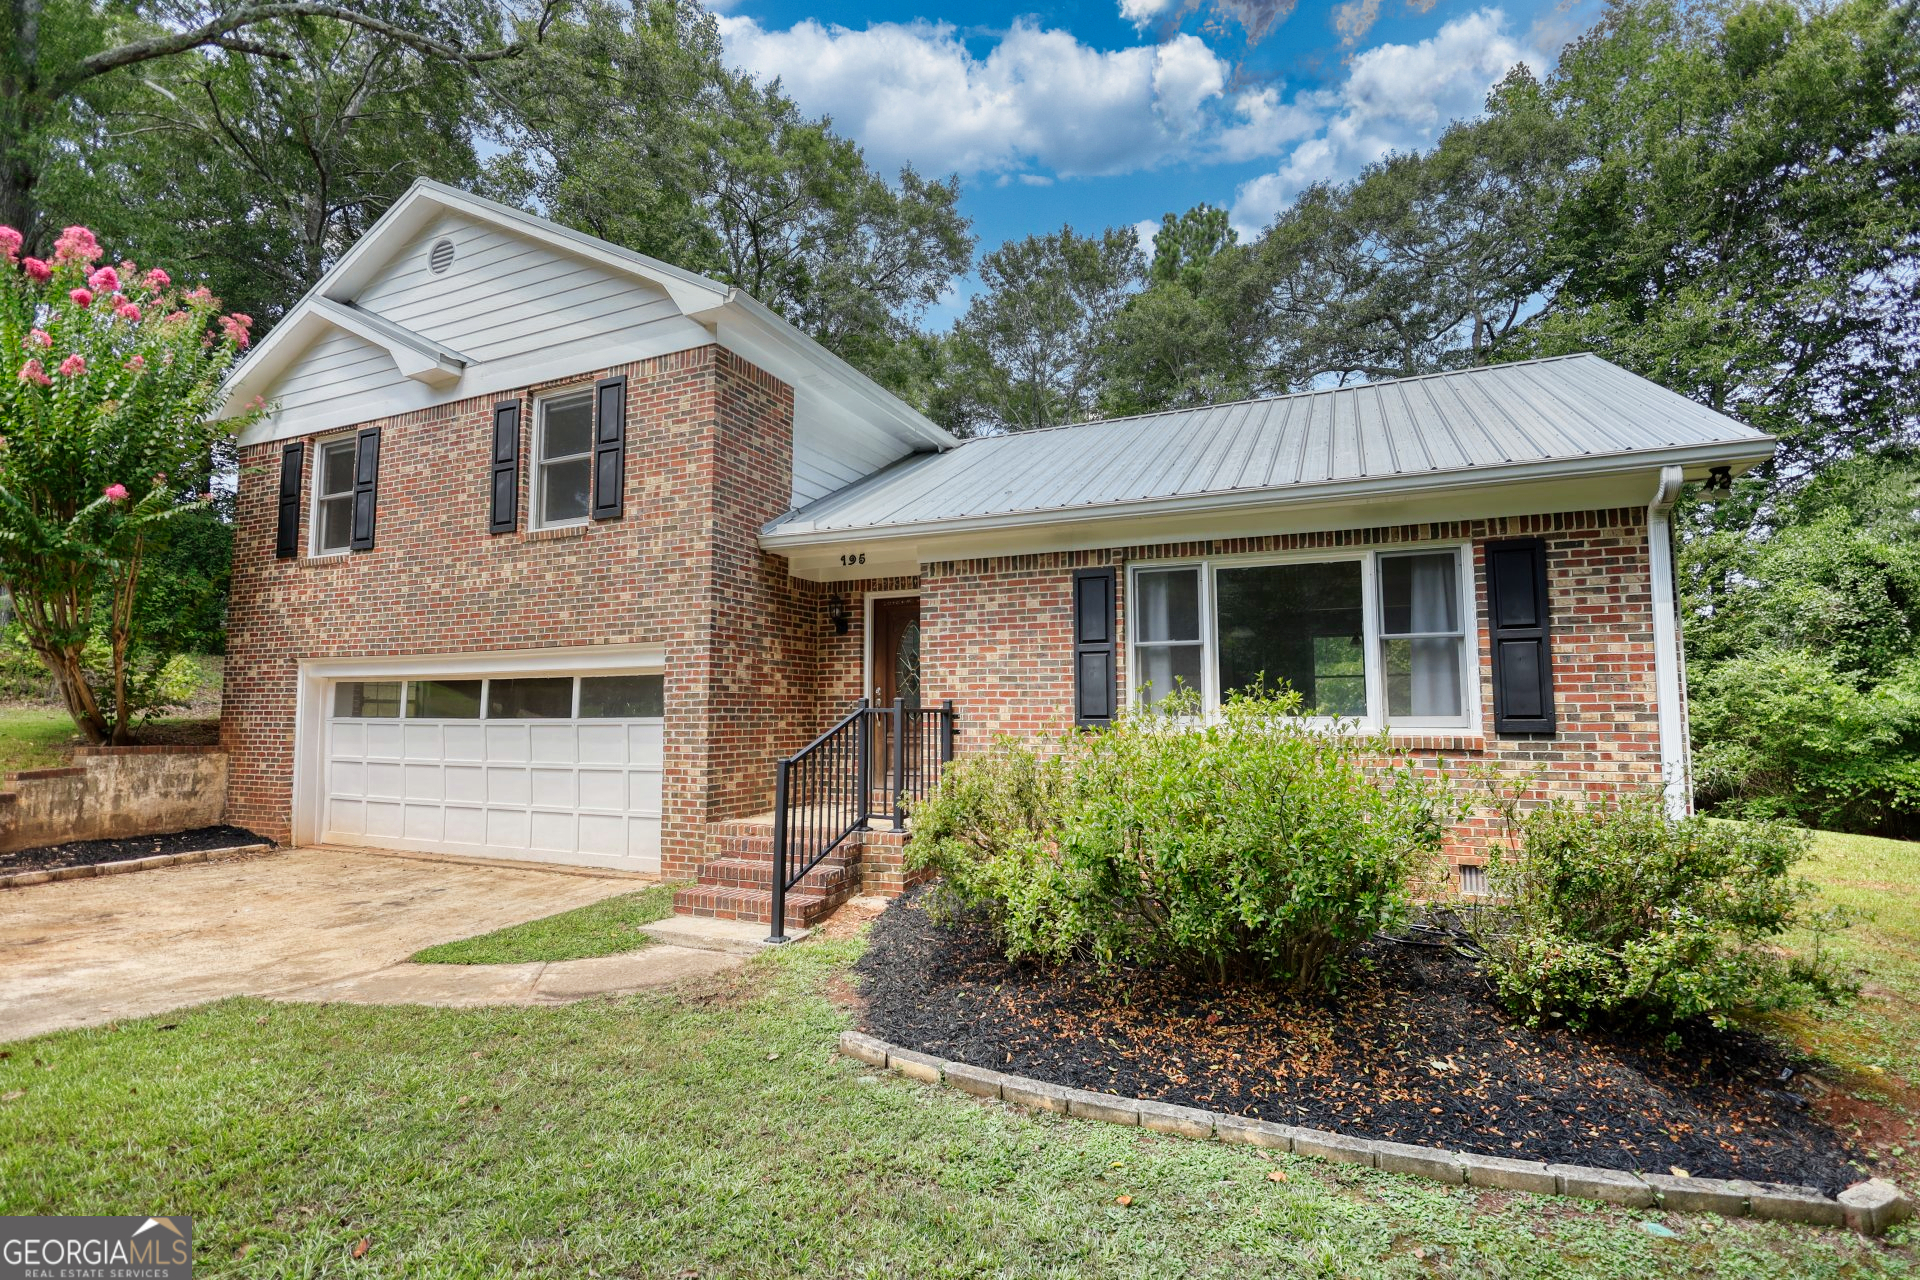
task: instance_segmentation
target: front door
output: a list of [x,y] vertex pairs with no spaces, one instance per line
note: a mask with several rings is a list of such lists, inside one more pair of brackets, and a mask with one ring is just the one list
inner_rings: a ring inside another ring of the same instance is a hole
[[[882,710],[890,709],[897,698],[909,709],[920,705],[920,644],[919,599],[915,597],[891,597],[874,600],[869,661],[871,705]],[[894,756],[894,733],[890,717],[871,717],[873,731],[870,743],[870,774],[875,812],[884,812],[893,808],[892,775]]]
[[920,603],[918,597],[898,597],[875,600],[870,668],[874,684],[870,695],[875,706],[889,708],[898,697],[909,707],[918,707],[920,695]]

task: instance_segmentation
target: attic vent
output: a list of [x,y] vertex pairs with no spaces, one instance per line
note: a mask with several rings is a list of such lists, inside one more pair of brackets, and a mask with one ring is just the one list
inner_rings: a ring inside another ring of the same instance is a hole
[[431,246],[429,257],[430,270],[435,274],[444,273],[451,265],[455,256],[455,244],[449,239],[442,238]]

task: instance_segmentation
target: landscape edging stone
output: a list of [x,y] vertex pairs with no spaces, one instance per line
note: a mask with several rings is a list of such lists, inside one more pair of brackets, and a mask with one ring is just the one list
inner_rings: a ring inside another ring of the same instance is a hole
[[1735,1180],[1680,1177],[1501,1157],[1345,1135],[1153,1101],[1092,1092],[951,1061],[895,1046],[851,1029],[841,1034],[840,1049],[849,1057],[891,1069],[925,1083],[947,1083],[966,1092],[1036,1109],[1198,1138],[1206,1137],[1340,1162],[1366,1164],[1377,1169],[1454,1185],[1561,1195],[1624,1206],[1846,1227],[1875,1236],[1912,1214],[1912,1202],[1894,1185],[1878,1178],[1857,1184],[1833,1198],[1806,1187]]
[[0,875],[0,889],[20,888],[47,883],[128,873],[205,862],[217,857],[239,853],[267,852],[277,847],[269,842],[123,860]]

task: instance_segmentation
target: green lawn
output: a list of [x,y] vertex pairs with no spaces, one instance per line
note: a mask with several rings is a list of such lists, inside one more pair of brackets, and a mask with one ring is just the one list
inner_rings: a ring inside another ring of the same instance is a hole
[[222,1002],[196,1011],[6,1045],[0,1063],[0,1213],[193,1213],[201,1276],[1161,1277],[1166,1276],[1557,1277],[1913,1275],[1920,1265],[1910,1234],[1879,1244],[1836,1231],[1669,1216],[1676,1238],[1655,1238],[1635,1225],[1649,1216],[1567,1201],[1473,1192],[1362,1170],[1021,1111],[870,1071],[832,1051],[850,1015],[829,998],[862,943],[818,940],[760,957],[735,974],[677,992],[551,1008],[444,1010]]
[[663,885],[609,898],[578,909],[508,927],[487,934],[426,948],[410,957],[414,962],[471,965],[571,960],[620,953],[646,945],[651,940],[639,926],[671,916],[674,885]]
[[72,720],[63,709],[27,705],[0,707],[0,773],[21,770],[60,766],[67,762],[67,749],[80,742]]

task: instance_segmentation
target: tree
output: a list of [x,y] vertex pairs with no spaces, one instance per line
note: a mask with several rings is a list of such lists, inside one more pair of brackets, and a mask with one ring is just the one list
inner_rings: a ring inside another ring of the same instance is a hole
[[[10,23],[0,50],[0,223],[21,229],[28,251],[40,250],[48,229],[38,191],[47,165],[61,154],[77,124],[90,110],[89,96],[111,85],[114,72],[205,49],[219,49],[250,58],[293,59],[293,55],[271,42],[278,24],[318,18],[348,24],[403,44],[420,55],[469,67],[515,56],[526,46],[492,39],[494,6],[464,1],[424,9],[429,18],[415,26],[389,19],[378,5],[326,3],[322,0],[164,0],[149,17],[129,18],[122,9],[81,0],[8,0]],[[542,0],[536,32],[561,0]]]
[[1782,438],[1775,474],[1789,483],[1816,462],[1916,435],[1913,379],[1920,370],[1920,22],[1913,4],[1850,0],[1813,8],[1766,0],[1719,6],[1664,0],[1615,0],[1599,24],[1567,49],[1545,89],[1553,113],[1567,128],[1579,162],[1563,170],[1544,248],[1555,288],[1515,354],[1593,349],[1653,380]]
[[807,117],[775,82],[762,85],[724,67],[714,17],[694,0],[592,0],[578,14],[555,22],[535,53],[492,76],[513,111],[509,129],[518,153],[494,162],[489,175],[498,192],[522,203],[536,203],[560,222],[738,286],[838,353],[871,370],[886,366],[918,318],[969,264],[974,241],[958,208],[958,180],[932,181],[905,167],[892,182],[870,169],[856,144],[836,132],[830,119]]
[[1068,225],[1055,233],[1008,242],[982,259],[978,272],[983,288],[954,327],[951,344],[962,393],[975,408],[978,430],[1017,431],[1062,425],[1095,417],[1113,322],[1146,270],[1135,232],[1126,227],[1083,238]]
[[[484,119],[473,74],[455,62],[423,54],[395,36],[330,18],[304,18],[263,24],[259,32],[288,57],[267,58],[216,48],[159,61],[116,86],[112,110],[98,122],[99,144],[76,152],[79,190],[112,188],[118,195],[103,223],[146,255],[188,266],[220,296],[266,325],[276,321],[419,175],[470,184],[480,168],[474,152],[475,121]],[[397,27],[425,27],[436,12],[418,0],[386,0],[367,9]],[[57,166],[48,183],[57,190],[64,176]]]
[[1178,216],[1168,212],[1155,239],[1145,289],[1128,299],[1114,318],[1108,341],[1104,384],[1099,397],[1103,414],[1122,415],[1243,398],[1255,391],[1267,337],[1265,303],[1253,256],[1239,243],[1224,209],[1202,203]]
[[[132,712],[130,656],[137,653],[145,620],[142,568],[155,539],[197,505],[183,489],[206,478],[210,454],[253,415],[213,422],[224,374],[247,343],[250,320],[243,315],[216,316],[219,302],[203,289],[181,292],[162,270],[140,274],[132,262],[96,268],[102,252],[92,232],[75,225],[59,235],[52,263],[20,255],[21,233],[0,226],[0,369],[0,416],[6,446],[0,453],[0,569],[28,644],[49,669],[74,721],[90,742],[125,741]],[[97,681],[88,650],[96,642],[105,649],[105,678]]]
[[1487,118],[1451,126],[1431,152],[1393,155],[1371,166],[1351,183],[1312,186],[1271,225],[1258,244],[1259,269],[1266,281],[1271,337],[1265,382],[1274,389],[1299,390],[1329,376],[1337,381],[1404,376],[1487,362],[1520,323],[1528,303],[1550,283],[1542,264],[1543,207],[1551,184],[1567,160],[1563,131],[1546,107],[1539,86],[1522,66],[1509,74],[1490,96]]

